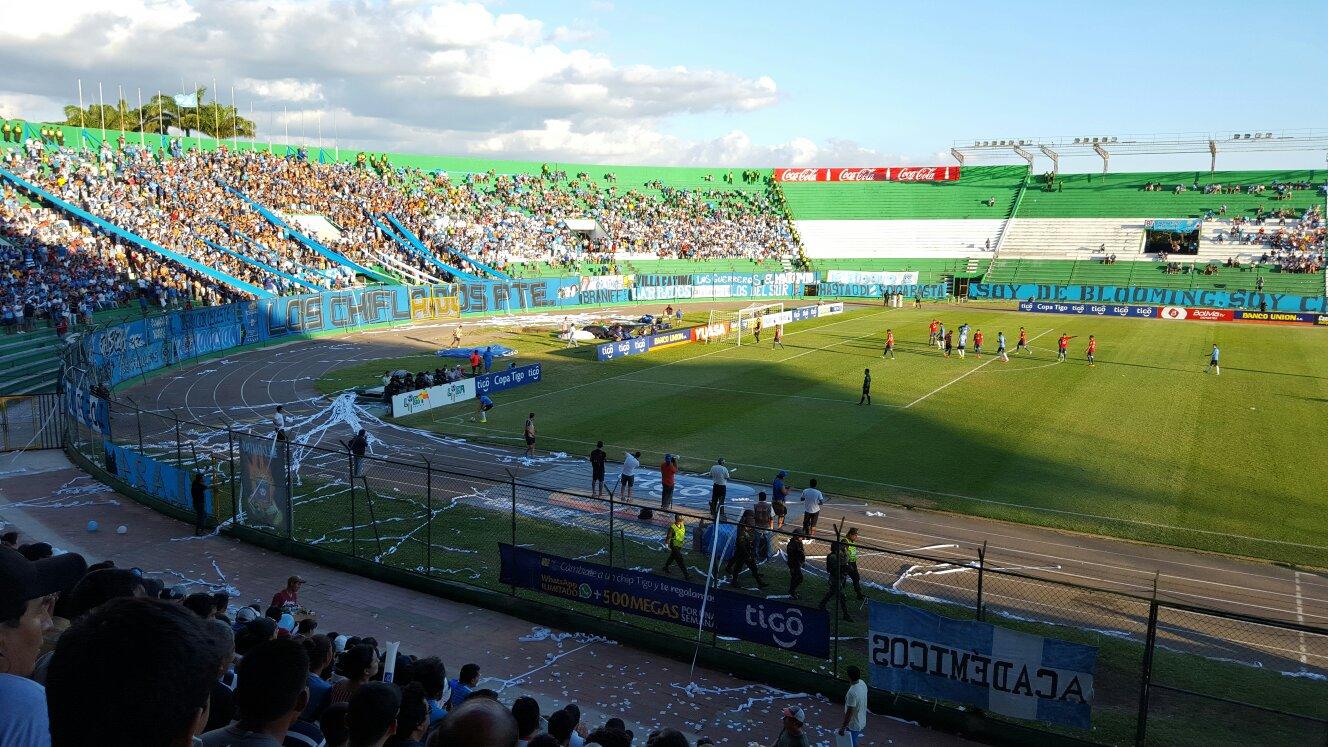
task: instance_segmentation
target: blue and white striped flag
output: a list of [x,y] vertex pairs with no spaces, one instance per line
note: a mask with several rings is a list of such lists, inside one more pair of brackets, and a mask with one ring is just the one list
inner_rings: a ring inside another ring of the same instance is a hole
[[871,685],[876,688],[967,704],[1007,716],[1090,729],[1097,648],[1005,629],[983,622],[949,619],[924,610],[903,605],[871,603],[868,640]]

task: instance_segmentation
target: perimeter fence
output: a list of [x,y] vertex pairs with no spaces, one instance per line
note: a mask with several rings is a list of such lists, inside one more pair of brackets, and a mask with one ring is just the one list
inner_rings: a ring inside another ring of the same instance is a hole
[[[567,601],[502,583],[499,544],[525,547],[618,570],[659,572],[665,559],[664,531],[676,512],[687,526],[689,577],[705,582],[709,558],[698,537],[714,518],[682,505],[662,511],[657,496],[630,502],[615,494],[591,495],[588,464],[583,487],[549,483],[504,471],[498,459],[489,470],[463,470],[452,464],[368,454],[360,462],[347,450],[196,422],[188,411],[150,409],[118,399],[107,403],[105,420],[66,410],[62,426],[68,447],[98,467],[180,509],[189,510],[184,484],[200,473],[211,486],[211,519],[222,527],[238,525],[329,554],[350,556],[398,571],[570,609],[699,645],[842,680],[849,664],[869,672],[867,602],[911,604],[953,619],[981,619],[1006,628],[1098,647],[1091,730],[1017,722],[1070,737],[1108,744],[1213,744],[1238,739],[1245,744],[1328,744],[1328,629],[1250,617],[1041,577],[988,562],[983,546],[943,545],[929,551],[902,551],[865,540],[857,543],[857,577],[848,584],[844,606],[832,596],[825,561],[830,539],[848,528],[827,504],[818,535],[806,544],[805,579],[796,591],[802,604],[828,603],[832,620],[830,657],[825,659],[737,640],[604,607]],[[764,588],[746,571],[735,586],[758,600],[789,594],[790,574],[784,551],[794,534],[792,525],[770,529],[758,544],[769,549],[758,566]],[[740,520],[741,504],[720,513],[721,535]],[[715,579],[728,574],[717,564]]]

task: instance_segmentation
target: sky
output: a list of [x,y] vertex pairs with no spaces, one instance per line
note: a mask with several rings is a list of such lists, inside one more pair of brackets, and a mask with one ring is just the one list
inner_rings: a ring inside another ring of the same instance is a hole
[[[262,140],[318,142],[348,148],[577,162],[742,166],[952,164],[951,144],[985,139],[1318,129],[1328,136],[1327,2],[1109,2],[795,2],[571,0],[416,1],[409,0],[67,0],[54,11],[40,3],[16,3],[6,10],[0,38],[0,116],[60,120],[63,105],[77,102],[80,79],[85,104],[124,90],[127,101],[207,86],[254,118]],[[1218,168],[1326,168],[1325,152],[1222,153]],[[1206,153],[1180,156],[1113,158],[1111,169],[1208,168]],[[1100,171],[1100,159],[1062,159],[1062,171]],[[1020,162],[1010,152],[968,163]]]

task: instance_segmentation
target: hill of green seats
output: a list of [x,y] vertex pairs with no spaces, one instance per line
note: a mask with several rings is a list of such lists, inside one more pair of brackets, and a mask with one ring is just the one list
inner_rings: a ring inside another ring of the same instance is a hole
[[[1228,205],[1228,215],[1249,215],[1260,207],[1267,211],[1289,208],[1300,211],[1314,204],[1324,204],[1324,196],[1316,189],[1292,190],[1290,199],[1278,200],[1272,188],[1273,182],[1306,182],[1321,186],[1328,178],[1328,171],[1320,170],[1302,171],[1180,172],[1060,175],[1055,190],[1048,191],[1040,176],[1031,179],[1018,208],[1016,218],[1106,218],[1110,217],[1159,218],[1201,217],[1208,210],[1215,212],[1223,205]],[[1264,185],[1268,189],[1262,194],[1237,193],[1203,194],[1202,187],[1213,184],[1227,186]],[[1157,182],[1165,187],[1162,191],[1144,191],[1144,185]],[[1185,185],[1187,191],[1177,194],[1173,189],[1178,185]]]
[[[813,220],[945,219],[1004,219],[1009,215],[1021,184],[1028,171],[1026,166],[979,166],[963,168],[960,180],[952,182],[862,182],[840,183],[788,183],[782,185],[790,212],[794,219]],[[996,200],[995,207],[988,207],[986,201],[993,196]]]
[[997,259],[983,278],[988,283],[1128,286],[1179,289],[1253,290],[1259,277],[1263,278],[1265,292],[1319,297],[1324,291],[1324,275],[1320,273],[1289,273],[1267,268],[1248,267],[1243,269],[1215,267],[1215,274],[1205,275],[1201,272],[1170,274],[1165,272],[1162,264],[1154,262],[1120,262],[1109,265],[1089,260],[1053,260]]

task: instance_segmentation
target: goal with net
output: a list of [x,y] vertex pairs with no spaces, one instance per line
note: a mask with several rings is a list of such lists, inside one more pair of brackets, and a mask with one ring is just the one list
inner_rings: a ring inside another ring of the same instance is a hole
[[754,343],[759,332],[767,332],[773,335],[773,327],[779,324],[787,324],[790,320],[782,302],[754,304],[736,311],[732,322],[727,340],[737,345]]

